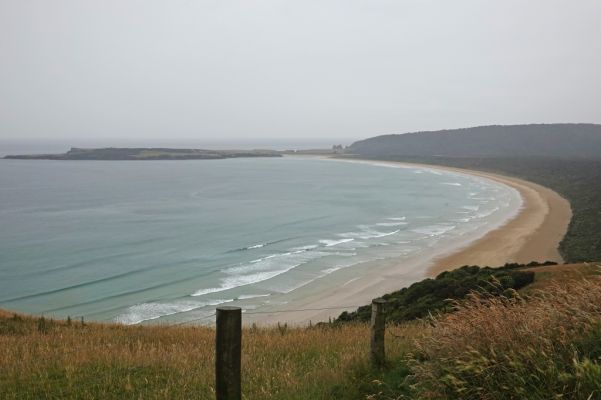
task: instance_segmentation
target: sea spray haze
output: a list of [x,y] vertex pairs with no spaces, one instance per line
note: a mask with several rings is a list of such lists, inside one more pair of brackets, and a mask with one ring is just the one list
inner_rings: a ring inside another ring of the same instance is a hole
[[[522,202],[516,190],[485,179],[434,169],[286,157],[275,159],[237,159],[213,161],[75,162],[2,160],[0,172],[0,305],[5,308],[57,316],[84,316],[89,319],[137,324],[147,321],[170,321],[209,320],[216,305],[228,302],[250,310],[277,305],[285,309],[289,293],[309,288],[323,277],[356,267],[355,273],[377,273],[377,259],[422,256],[425,261],[434,249],[479,236],[514,214]],[[423,271],[407,271],[409,280],[423,277]]]

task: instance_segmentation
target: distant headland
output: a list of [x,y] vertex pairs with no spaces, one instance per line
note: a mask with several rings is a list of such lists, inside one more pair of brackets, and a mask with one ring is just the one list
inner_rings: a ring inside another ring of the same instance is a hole
[[58,160],[194,160],[198,159],[202,160],[206,160],[249,157],[281,157],[280,152],[272,150],[217,150],[195,149],[159,148],[76,148],[72,147],[67,153],[55,154],[8,155],[3,158],[8,159],[31,159]]

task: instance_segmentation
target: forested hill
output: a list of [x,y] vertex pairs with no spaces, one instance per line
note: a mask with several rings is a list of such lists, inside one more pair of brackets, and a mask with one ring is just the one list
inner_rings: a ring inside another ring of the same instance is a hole
[[485,126],[450,130],[417,132],[413,133],[384,135],[362,140],[354,143],[348,148],[348,152],[364,157],[413,156],[472,157],[486,158],[491,157],[522,157],[601,158],[601,124],[532,124],[528,125]]
[[601,124],[539,124],[533,125],[492,126],[451,130],[380,136],[357,142],[345,150],[346,157],[432,164],[499,173],[517,177],[541,184],[556,191],[570,202],[573,214],[571,222],[559,249],[564,260],[570,262],[581,262],[601,259]]

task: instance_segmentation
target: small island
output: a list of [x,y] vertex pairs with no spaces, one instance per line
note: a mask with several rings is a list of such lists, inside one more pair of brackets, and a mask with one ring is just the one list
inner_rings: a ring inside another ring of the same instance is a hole
[[32,159],[55,160],[198,160],[208,160],[232,158],[253,157],[281,157],[282,153],[272,150],[218,150],[196,149],[158,148],[77,148],[74,147],[65,153],[59,154],[8,155],[3,158],[8,159]]

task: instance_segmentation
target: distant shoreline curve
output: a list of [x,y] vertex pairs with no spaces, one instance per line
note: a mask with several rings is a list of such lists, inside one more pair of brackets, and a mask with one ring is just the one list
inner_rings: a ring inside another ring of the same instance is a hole
[[[512,262],[527,263],[531,261],[548,261],[564,262],[557,249],[567,230],[572,214],[569,202],[551,189],[525,180],[494,173],[437,165],[365,159],[336,158],[321,156],[297,156],[301,158],[320,158],[326,160],[351,162],[389,164],[449,171],[488,179],[511,187],[518,191],[522,199],[522,205],[519,211],[500,226],[461,247],[455,247],[425,263],[418,264],[424,277],[434,277],[445,270],[451,270],[464,265],[497,266]],[[367,304],[371,299],[402,288],[414,282],[403,282],[398,277],[403,275],[406,260],[391,258],[382,264],[382,269],[377,276],[365,277],[346,283],[340,287],[324,287],[320,293],[307,296],[301,296],[287,304],[290,309],[334,308],[326,311],[279,312],[248,319],[245,323],[256,323],[266,326],[284,322],[302,326],[336,317],[344,310],[335,307],[345,304]]]
[[430,276],[435,276],[441,272],[465,265],[498,266],[508,262],[527,263],[531,261],[554,261],[560,263],[564,261],[558,250],[559,244],[565,235],[572,216],[570,202],[554,191],[541,185],[522,179],[501,174],[441,165],[362,159],[356,161],[369,161],[397,165],[445,170],[489,179],[516,189],[522,198],[523,204],[517,215],[507,221],[502,225],[462,248],[456,249],[453,253],[437,258],[428,270]]

